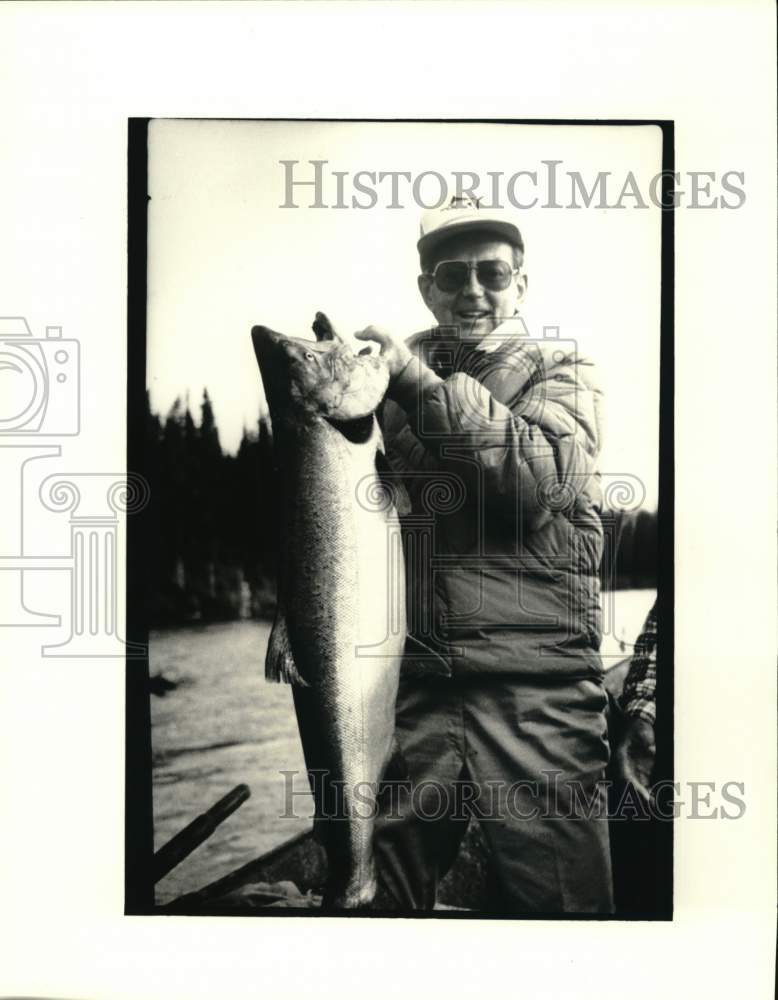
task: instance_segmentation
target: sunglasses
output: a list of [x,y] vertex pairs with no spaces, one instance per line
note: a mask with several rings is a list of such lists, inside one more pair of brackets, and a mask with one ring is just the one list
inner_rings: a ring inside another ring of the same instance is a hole
[[492,291],[501,291],[508,288],[514,276],[520,272],[506,261],[501,259],[488,259],[473,263],[462,261],[442,261],[437,264],[432,272],[426,272],[427,276],[432,277],[436,286],[441,292],[448,293],[459,291],[468,281],[471,270],[475,270],[479,284],[485,289]]

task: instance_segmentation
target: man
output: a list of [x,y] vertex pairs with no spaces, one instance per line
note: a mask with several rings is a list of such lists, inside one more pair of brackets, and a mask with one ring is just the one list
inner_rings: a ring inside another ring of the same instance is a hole
[[388,461],[407,486],[413,508],[403,527],[412,538],[407,550],[410,629],[450,664],[451,678],[404,677],[397,702],[397,737],[415,793],[378,816],[376,845],[383,904],[404,909],[432,909],[439,880],[454,861],[470,814],[477,816],[492,853],[496,875],[495,906],[505,913],[612,912],[612,891],[604,788],[599,783],[609,756],[599,646],[601,633],[598,572],[602,549],[601,498],[596,462],[600,444],[599,399],[591,365],[561,340],[531,340],[517,312],[527,289],[522,235],[512,219],[465,199],[454,199],[446,209],[426,214],[421,226],[419,291],[440,326],[404,342],[385,330],[370,327],[357,336],[378,342],[391,372],[383,419]]
[[[657,654],[659,621],[658,602],[654,602],[637,639],[624,682],[616,702],[611,704],[610,734],[615,745],[608,775],[613,778],[611,809],[614,820],[611,827],[611,849],[616,904],[619,912],[625,914],[670,913],[672,908],[670,893],[672,878],[672,826],[658,817],[666,814],[670,802],[664,797],[658,802],[652,797],[652,782],[666,784],[668,777],[668,746],[654,736],[657,717]],[[610,687],[615,696],[618,687]]]
[[656,662],[658,638],[657,607],[656,601],[648,614],[636,642],[619,703],[625,718],[624,733],[615,752],[616,774],[621,781],[631,784],[645,803],[649,802],[651,777],[656,755],[654,730],[656,721]]

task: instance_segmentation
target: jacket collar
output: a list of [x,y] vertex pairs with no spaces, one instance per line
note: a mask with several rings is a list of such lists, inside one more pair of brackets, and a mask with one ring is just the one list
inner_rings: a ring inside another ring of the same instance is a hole
[[493,331],[476,344],[461,339],[459,326],[440,326],[415,333],[406,340],[406,344],[413,353],[442,378],[446,378],[454,372],[460,370],[465,359],[474,351],[485,353],[493,352],[505,339],[520,337],[529,338],[529,332],[522,317],[516,314],[498,325]]

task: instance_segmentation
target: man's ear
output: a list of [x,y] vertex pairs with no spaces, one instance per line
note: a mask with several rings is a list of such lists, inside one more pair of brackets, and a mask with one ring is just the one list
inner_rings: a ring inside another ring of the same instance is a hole
[[516,281],[518,296],[517,300],[520,302],[524,299],[528,288],[528,276],[524,273],[520,272],[516,277]]
[[432,309],[431,300],[431,292],[433,284],[433,278],[427,274],[420,274],[417,279],[417,283],[420,293],[425,304],[430,310]]

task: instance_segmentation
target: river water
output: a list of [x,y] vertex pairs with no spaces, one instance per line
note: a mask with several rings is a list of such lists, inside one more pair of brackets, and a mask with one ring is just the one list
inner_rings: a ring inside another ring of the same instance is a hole
[[[284,817],[290,778],[279,772],[296,770],[295,791],[306,789],[304,765],[289,687],[264,682],[264,657],[271,624],[254,620],[154,631],[150,637],[150,674],[162,674],[179,685],[163,697],[151,696],[153,772],[154,834],[155,850],[239,783],[249,784],[252,796],[201,846],[157,885],[157,901],[163,903],[219,878],[310,826],[311,806],[308,796],[295,796],[295,819]],[[618,640],[633,643],[656,594],[652,590],[639,590],[604,595],[607,632],[602,648],[606,669],[630,653]]]

